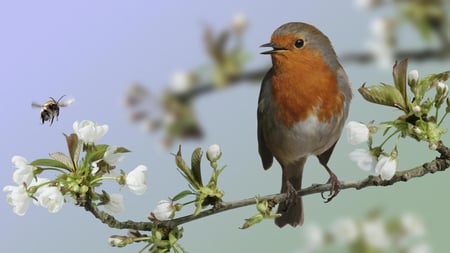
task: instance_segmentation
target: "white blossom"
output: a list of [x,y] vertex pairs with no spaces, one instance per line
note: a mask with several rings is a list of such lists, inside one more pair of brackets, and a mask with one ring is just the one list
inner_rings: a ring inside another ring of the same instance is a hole
[[369,172],[370,175],[377,175],[375,171],[375,167],[377,163],[377,162],[376,158],[372,155],[370,151],[365,149],[356,149],[350,153],[349,156],[350,159],[355,162],[358,167],[364,171]]
[[147,189],[146,180],[146,176],[145,172],[147,169],[147,167],[143,165],[139,165],[133,170],[127,174],[126,179],[126,183],[130,191],[138,195],[142,195],[146,190]]
[[368,43],[369,49],[375,57],[380,66],[384,68],[390,67],[394,61],[394,49],[393,40],[394,34],[394,23],[391,19],[383,17],[384,18],[378,18],[372,21],[370,28],[374,36],[373,40]]
[[124,156],[122,153],[115,153],[117,149],[117,146],[111,145],[109,145],[104,154],[103,160],[111,166],[115,166],[121,162],[122,162],[125,157]]
[[358,8],[367,9],[379,6],[382,2],[381,0],[354,0],[354,3]]
[[371,220],[363,222],[362,227],[362,231],[363,237],[367,243],[377,248],[382,249],[387,249],[390,245],[390,241],[387,233],[383,223],[380,219],[374,219],[376,220]]
[[24,157],[20,156],[13,156],[12,159],[12,164],[13,162],[15,168],[18,168],[14,171],[13,176],[13,181],[19,185],[24,183],[28,185],[30,184],[32,180],[33,180],[35,167],[29,164],[27,160]]
[[355,145],[366,142],[369,140],[369,128],[364,124],[354,121],[350,121],[347,125],[347,138],[349,143],[353,145]]
[[44,185],[38,189],[36,193],[38,202],[41,207],[47,208],[49,212],[54,213],[58,212],[62,207],[64,203],[64,197],[58,187]]
[[193,76],[190,72],[184,71],[177,71],[175,72],[174,72],[171,79],[170,86],[171,91],[177,94],[179,94],[187,92],[192,87],[194,80]]
[[92,161],[91,166],[92,166],[91,175],[95,175],[99,170],[100,168],[98,166],[98,162],[102,160],[98,160],[93,162]]
[[390,156],[381,155],[375,167],[375,172],[379,175],[380,175],[383,180],[390,180],[395,174],[397,167],[397,160],[394,158]]
[[318,251],[324,246],[325,242],[325,238],[323,230],[317,225],[313,224],[310,224],[304,228],[304,232],[303,233],[305,240],[304,244],[304,248],[306,252],[316,252]]
[[425,227],[422,220],[420,219],[416,216],[412,214],[408,213],[404,214],[400,217],[400,222],[401,226],[408,236],[417,237],[424,236],[425,234]]
[[161,200],[153,211],[150,215],[153,219],[155,219],[159,221],[164,221],[169,220],[173,218],[175,213],[175,208],[172,200]]
[[247,18],[245,14],[240,12],[235,14],[232,19],[232,32],[233,30],[236,34],[240,34],[244,31],[248,24],[248,22]]
[[424,243],[420,243],[420,244],[415,245],[408,250],[408,253],[432,253],[431,248],[428,244]]
[[345,244],[350,243],[356,239],[358,235],[358,229],[356,224],[354,220],[349,218],[343,218],[336,220],[334,224],[330,227],[330,232],[334,239],[338,242],[343,243]]
[[113,194],[109,194],[109,202],[105,204],[105,209],[111,213],[118,214],[116,213],[121,213],[125,210],[123,202],[123,196],[122,194],[114,193]]
[[25,214],[29,207],[30,202],[30,198],[24,186],[25,185],[13,186],[8,185],[3,188],[3,191],[7,192],[8,191],[10,192],[6,197],[10,205],[13,206],[13,212],[18,215],[22,216]]
[[394,61],[394,51],[392,47],[387,45],[388,44],[378,41],[370,41],[371,42],[367,43],[368,46],[368,50],[373,54],[378,65],[382,68],[387,68],[391,67],[391,66]]
[[109,128],[107,124],[101,126],[91,121],[87,120],[84,120],[80,122],[76,121],[73,123],[73,127],[74,131],[78,136],[79,139],[86,143],[91,144],[95,142],[102,137],[107,133]]

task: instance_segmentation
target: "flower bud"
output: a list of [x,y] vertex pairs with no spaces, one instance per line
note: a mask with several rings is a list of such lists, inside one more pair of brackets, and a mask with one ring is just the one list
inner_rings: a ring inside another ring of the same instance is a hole
[[443,104],[448,95],[448,86],[444,83],[440,81],[437,85],[436,88],[435,105],[438,108]]
[[243,33],[243,32],[247,26],[248,20],[247,22],[247,17],[242,13],[239,13],[235,14],[232,20],[232,31],[239,35]]
[[219,159],[221,155],[220,146],[216,144],[212,144],[214,145],[209,146],[207,150],[206,156],[209,161],[213,163]]
[[420,116],[422,108],[420,107],[422,106],[416,105],[412,107],[412,109],[413,113],[417,116]]
[[446,92],[447,91],[448,93],[448,86],[443,82],[439,81],[437,84],[436,89],[438,93],[442,93],[441,94]]
[[414,126],[412,129],[413,133],[417,135],[419,135],[423,132],[422,131],[419,127]]
[[185,71],[177,71],[172,75],[170,87],[171,91],[175,93],[176,94],[182,94],[188,92],[192,87],[195,82],[195,80],[194,76],[191,72]]
[[417,84],[418,78],[419,75],[417,70],[411,70],[408,74],[408,85],[412,87],[413,87]]
[[113,235],[108,238],[108,242],[111,246],[116,247],[122,247],[126,246],[128,237],[125,236]]

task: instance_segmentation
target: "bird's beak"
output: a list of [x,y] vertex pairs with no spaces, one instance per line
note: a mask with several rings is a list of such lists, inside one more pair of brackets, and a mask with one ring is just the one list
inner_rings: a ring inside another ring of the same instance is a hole
[[271,47],[274,49],[266,51],[260,53],[263,54],[271,54],[275,53],[279,51],[286,50],[286,48],[284,48],[275,44],[276,43],[267,43],[260,46],[261,47]]

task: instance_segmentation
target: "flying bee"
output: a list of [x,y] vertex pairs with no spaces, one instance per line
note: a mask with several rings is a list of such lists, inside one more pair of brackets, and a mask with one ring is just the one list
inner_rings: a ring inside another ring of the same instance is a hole
[[61,99],[66,95],[62,95],[58,100],[56,100],[52,97],[49,98],[52,99],[48,101],[43,104],[36,103],[34,102],[32,103],[32,107],[37,107],[41,108],[40,114],[42,122],[43,125],[45,121],[50,121],[50,125],[52,125],[55,116],[57,121],[58,119],[60,107],[65,107],[70,105],[75,101],[74,99],[70,99],[60,103]]

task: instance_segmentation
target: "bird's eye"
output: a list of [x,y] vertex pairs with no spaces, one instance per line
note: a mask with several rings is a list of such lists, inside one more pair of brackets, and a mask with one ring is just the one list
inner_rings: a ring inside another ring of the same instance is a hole
[[295,47],[300,48],[304,46],[304,40],[300,39],[299,39],[295,41]]

